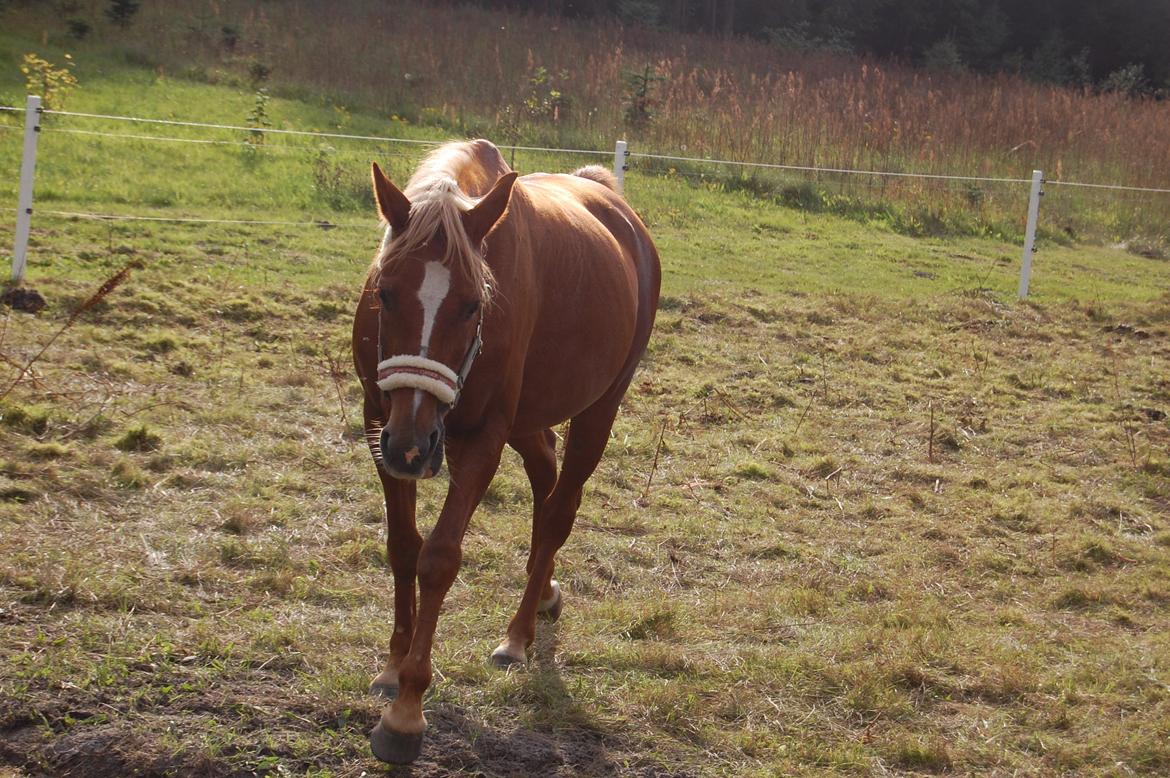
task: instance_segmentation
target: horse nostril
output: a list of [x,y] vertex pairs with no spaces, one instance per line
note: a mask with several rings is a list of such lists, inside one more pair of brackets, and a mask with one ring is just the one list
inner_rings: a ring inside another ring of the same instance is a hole
[[433,430],[428,439],[428,453],[434,452],[439,444],[439,429]]

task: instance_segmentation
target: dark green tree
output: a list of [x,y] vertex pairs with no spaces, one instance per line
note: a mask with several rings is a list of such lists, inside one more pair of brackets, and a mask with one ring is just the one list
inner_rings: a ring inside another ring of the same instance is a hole
[[110,22],[122,29],[127,29],[131,24],[139,8],[140,3],[136,0],[111,0],[109,7],[105,10],[105,15]]
[[1040,80],[1100,87],[1111,74],[1117,74],[1109,86],[1119,89],[1124,74],[1142,73],[1138,83],[1156,88],[1170,85],[1170,0],[477,0],[486,5],[507,7],[520,11],[595,18],[608,17],[630,25],[640,24],[721,35],[744,35],[772,41],[779,47],[850,52],[948,68],[959,65],[978,72],[1012,71]]

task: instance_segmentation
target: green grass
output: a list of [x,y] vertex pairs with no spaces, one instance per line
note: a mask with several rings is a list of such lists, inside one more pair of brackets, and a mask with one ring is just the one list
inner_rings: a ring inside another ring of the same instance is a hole
[[[630,173],[628,196],[648,221],[665,260],[664,296],[655,335],[557,568],[568,598],[560,623],[541,627],[529,669],[499,674],[485,665],[521,593],[531,511],[519,458],[509,453],[466,538],[464,564],[440,620],[428,712],[432,733],[414,773],[751,775],[904,773],[1157,774],[1170,769],[1170,428],[1170,264],[1104,248],[1047,245],[1037,260],[1033,302],[1014,303],[1019,247],[991,238],[910,238],[888,220],[796,211],[727,187]],[[233,773],[340,775],[383,772],[365,745],[381,704],[363,693],[387,648],[392,585],[385,564],[377,479],[361,440],[356,381],[332,382],[332,364],[346,359],[349,313],[379,233],[356,188],[374,151],[354,145],[343,172],[356,194],[340,201],[314,189],[311,143],[302,155],[52,134],[43,137],[37,208],[335,221],[347,229],[73,221],[36,214],[28,281],[50,300],[42,315],[5,314],[0,352],[22,364],[108,275],[131,262],[132,277],[60,338],[0,408],[0,761],[28,774]],[[251,99],[235,90],[164,78],[107,60],[83,77],[70,108],[240,122]],[[338,117],[314,102],[276,101],[272,112],[281,125],[332,129]],[[356,132],[442,134],[354,113],[343,124]],[[0,132],[0,186],[13,186],[18,133]],[[429,528],[444,494],[443,479],[420,487],[419,521]],[[581,161],[534,155],[516,159],[522,169],[569,169]],[[418,153],[412,149],[393,169],[400,180]],[[0,62],[22,47],[6,36]]]

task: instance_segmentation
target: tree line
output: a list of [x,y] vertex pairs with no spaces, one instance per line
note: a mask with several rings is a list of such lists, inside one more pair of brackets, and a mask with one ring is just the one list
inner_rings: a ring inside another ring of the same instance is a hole
[[608,17],[658,27],[711,34],[749,36],[773,41],[777,46],[891,58],[932,69],[985,72],[1009,71],[1047,82],[1164,96],[1170,88],[1170,0],[479,0],[480,4],[584,18]]

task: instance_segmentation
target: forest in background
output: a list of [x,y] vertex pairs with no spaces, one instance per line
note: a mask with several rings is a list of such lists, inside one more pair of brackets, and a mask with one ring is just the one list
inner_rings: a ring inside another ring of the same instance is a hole
[[583,17],[615,17],[625,21],[684,31],[750,36],[775,43],[779,47],[885,57],[938,70],[1015,73],[1043,81],[1075,86],[1092,86],[1113,91],[1164,96],[1170,88],[1170,4],[1162,0],[899,0],[534,0],[478,0],[483,5]]

